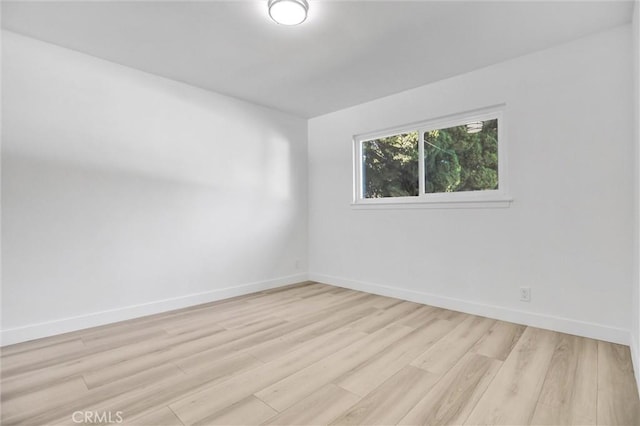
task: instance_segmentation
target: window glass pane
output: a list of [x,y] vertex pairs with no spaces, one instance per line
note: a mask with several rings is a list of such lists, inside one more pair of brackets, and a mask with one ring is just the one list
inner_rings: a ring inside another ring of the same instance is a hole
[[424,133],[425,169],[425,193],[434,193],[491,190],[498,189],[498,119],[473,122],[449,128],[429,131]]
[[417,196],[419,192],[419,153],[418,144],[419,136],[418,132],[411,132],[362,142],[363,198],[401,197],[406,196]]

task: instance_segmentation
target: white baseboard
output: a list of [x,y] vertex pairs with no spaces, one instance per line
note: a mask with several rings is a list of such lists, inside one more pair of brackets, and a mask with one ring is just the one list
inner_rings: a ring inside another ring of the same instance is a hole
[[605,326],[600,324],[523,311],[411,290],[314,273],[307,274],[303,273],[235,286],[125,307],[3,330],[0,331],[0,346],[7,345],[112,323],[187,307],[279,287],[309,280],[337,286],[415,302],[497,319],[626,345],[630,345],[636,379],[640,389],[640,348],[629,330]]
[[327,284],[410,301],[496,319],[590,338],[626,345],[630,345],[630,330],[611,327],[600,324],[541,314],[459,299],[378,284],[363,282],[332,276],[314,273],[309,273],[308,278],[309,280]]
[[164,312],[256,292],[287,285],[293,284],[307,280],[307,273],[293,275],[235,286],[218,289],[210,291],[161,300],[83,315],[55,320],[8,329],[0,330],[0,346],[7,345],[93,327]]

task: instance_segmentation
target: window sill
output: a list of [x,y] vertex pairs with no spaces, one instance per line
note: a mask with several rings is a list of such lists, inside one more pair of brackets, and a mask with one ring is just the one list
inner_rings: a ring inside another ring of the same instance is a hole
[[450,200],[436,200],[414,199],[393,200],[389,199],[365,200],[358,201],[351,204],[352,208],[358,210],[381,209],[482,209],[509,208],[513,200],[506,197],[502,198],[480,199]]

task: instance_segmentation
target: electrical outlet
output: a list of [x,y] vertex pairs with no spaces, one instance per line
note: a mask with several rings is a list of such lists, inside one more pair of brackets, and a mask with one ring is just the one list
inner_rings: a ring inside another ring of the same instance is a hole
[[531,300],[531,291],[530,287],[520,287],[520,301],[526,302],[530,302]]
[[297,270],[301,269],[300,268],[300,260],[295,260],[294,263],[294,268]]

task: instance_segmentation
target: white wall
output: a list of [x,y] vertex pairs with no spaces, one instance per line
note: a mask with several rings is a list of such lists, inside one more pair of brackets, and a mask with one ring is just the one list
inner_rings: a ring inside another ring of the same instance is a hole
[[635,162],[634,223],[635,227],[634,236],[634,272],[632,306],[631,351],[638,388],[640,389],[640,276],[640,2],[637,0],[634,3],[634,8],[632,26],[632,42],[634,97],[634,120]]
[[[630,25],[446,80],[313,119],[309,123],[309,234],[310,278],[322,281],[495,317],[628,344],[631,319],[632,249],[633,159]],[[352,194],[352,135],[502,103],[506,103],[507,148],[510,193],[514,200],[510,208],[499,209],[452,209],[354,210],[350,205]],[[531,303],[519,302],[519,286],[531,286]]]
[[3,110],[4,114],[2,157],[3,234],[2,335],[5,344],[304,280],[307,266],[306,181],[306,120],[222,96],[8,32],[3,32],[2,59]]

